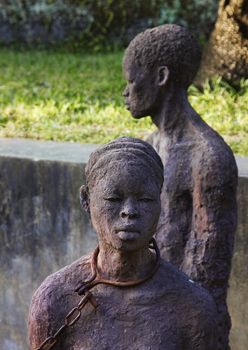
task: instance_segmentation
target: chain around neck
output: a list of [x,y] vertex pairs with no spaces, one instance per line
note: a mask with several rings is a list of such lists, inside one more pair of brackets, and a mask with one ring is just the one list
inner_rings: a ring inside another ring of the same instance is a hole
[[91,263],[92,273],[92,277],[87,281],[81,284],[75,291],[80,295],[84,295],[77,305],[71,309],[65,317],[64,322],[58,330],[54,332],[51,336],[47,337],[43,342],[36,350],[49,350],[53,348],[57,343],[60,336],[65,332],[67,328],[71,327],[78,321],[81,316],[82,310],[89,301],[95,309],[97,307],[97,303],[94,297],[89,290],[98,284],[105,284],[120,287],[127,287],[136,286],[145,282],[151,278],[155,274],[159,267],[160,263],[160,253],[158,247],[154,238],[153,237],[149,244],[149,248],[155,250],[156,254],[156,260],[155,264],[153,268],[150,272],[145,278],[131,281],[116,281],[104,279],[98,274],[97,267],[97,259],[99,252],[99,247],[96,248],[93,254]]
[[84,282],[77,288],[74,290],[80,295],[81,295],[93,288],[95,286],[99,284],[105,284],[120,287],[129,287],[138,285],[143,283],[150,279],[156,272],[158,270],[160,263],[160,254],[159,249],[154,238],[152,238],[149,244],[149,248],[155,250],[156,256],[156,260],[155,264],[153,268],[149,273],[148,275],[141,279],[126,281],[118,281],[106,279],[101,277],[98,272],[97,267],[97,259],[99,252],[99,246],[96,248],[93,254],[91,263],[92,275],[90,279]]

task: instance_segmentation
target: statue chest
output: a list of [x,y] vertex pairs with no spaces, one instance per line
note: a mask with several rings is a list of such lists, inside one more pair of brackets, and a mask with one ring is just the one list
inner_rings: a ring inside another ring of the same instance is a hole
[[191,221],[191,217],[193,202],[192,195],[193,197],[193,188],[194,184],[192,164],[191,162],[181,155],[182,156],[174,158],[173,155],[167,162],[165,166],[164,177],[164,181],[163,188],[161,194],[161,215],[163,219],[164,224],[170,225],[174,222],[182,221],[181,225],[183,226],[188,225],[188,221]]
[[161,158],[162,162],[164,166],[164,181],[163,192],[166,192],[168,201],[172,200],[183,192],[191,190],[193,186],[193,171],[197,163],[197,159],[199,155],[197,151],[199,147],[198,142],[192,141],[186,141],[174,142],[168,138],[160,138],[158,133],[157,140],[153,140],[153,146],[158,153]]
[[169,150],[166,157],[162,158],[164,165],[164,182],[161,194],[161,210],[160,219],[157,227],[156,238],[160,248],[162,256],[167,260],[180,267],[183,259],[185,246],[189,235],[192,229],[192,225],[194,206],[195,205],[193,196],[194,190],[194,178],[198,168],[197,158],[195,161],[191,148],[184,146],[176,146]]
[[175,310],[169,305],[165,306],[164,298],[156,297],[148,293],[148,296],[134,295],[133,297],[123,289],[119,290],[114,289],[111,294],[106,293],[107,287],[102,287],[105,293],[95,293],[98,304],[97,309],[94,309],[89,305],[83,310],[81,319],[71,328],[67,334],[64,349],[83,350],[127,349],[138,350],[158,349],[169,350],[174,350],[181,349],[180,342],[182,338],[175,315]]
[[187,153],[183,152],[179,152],[171,151],[171,152],[167,160],[164,164],[164,182],[163,191],[166,195],[167,201],[176,200],[174,199],[180,200],[180,196],[186,192],[191,192],[193,188],[194,181],[193,176],[194,178],[194,163]]

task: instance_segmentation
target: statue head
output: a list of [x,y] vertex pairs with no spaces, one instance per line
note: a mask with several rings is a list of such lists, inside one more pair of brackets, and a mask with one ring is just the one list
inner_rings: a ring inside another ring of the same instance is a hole
[[81,188],[81,201],[83,206],[88,212],[91,218],[92,224],[98,235],[99,240],[112,246],[113,248],[123,250],[137,250],[148,244],[150,240],[155,232],[160,213],[160,195],[163,182],[163,166],[160,158],[152,147],[147,142],[132,138],[124,137],[115,140],[100,148],[91,154],[90,158],[86,167],[86,185]]
[[125,53],[123,61],[123,71],[127,81],[127,86],[123,94],[126,100],[127,107],[131,112],[134,117],[138,118],[149,115],[158,107],[165,91],[165,87],[167,88],[173,85],[174,88],[183,89],[187,90],[189,86],[193,81],[200,64],[201,54],[200,48],[196,40],[189,32],[186,28],[176,25],[162,25],[145,31],[137,35],[130,43]]

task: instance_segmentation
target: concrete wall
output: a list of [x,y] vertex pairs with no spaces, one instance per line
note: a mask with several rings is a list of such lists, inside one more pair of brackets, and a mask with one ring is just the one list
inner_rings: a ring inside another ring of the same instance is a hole
[[238,202],[238,228],[236,233],[235,250],[233,258],[232,267],[228,297],[229,310],[231,314],[232,321],[231,344],[231,350],[248,350],[248,158],[245,159],[238,159],[239,171]]
[[[0,350],[24,350],[28,349],[26,338],[27,328],[26,322],[31,295],[47,275],[74,260],[92,249],[96,244],[96,236],[91,228],[87,217],[81,209],[78,198],[78,189],[84,181],[84,166],[90,153],[97,146],[64,143],[24,141],[9,139],[0,139],[0,288],[1,292],[0,303]],[[238,196],[239,206],[239,221],[230,287],[229,304],[233,322],[232,339],[232,350],[246,350],[248,342],[248,257],[246,253],[248,242],[248,160],[238,158],[240,177]]]

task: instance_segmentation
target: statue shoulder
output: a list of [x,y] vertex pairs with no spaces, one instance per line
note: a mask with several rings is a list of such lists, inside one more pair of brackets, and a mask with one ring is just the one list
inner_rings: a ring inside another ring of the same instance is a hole
[[217,326],[216,322],[217,318],[217,311],[215,302],[207,290],[191,280],[190,280],[188,276],[169,263],[163,262],[162,274],[165,276],[160,276],[161,279],[167,275],[167,281],[164,282],[168,284],[166,295],[164,299],[166,304],[166,302],[175,305],[173,309],[178,317],[178,325],[180,329],[184,329],[184,335],[186,340],[191,344],[190,348],[194,349],[198,349],[197,344],[201,344],[201,349],[215,349],[217,334],[216,330]]
[[163,283],[166,287],[167,291],[165,292],[177,297],[177,303],[182,309],[187,308],[191,308],[191,309],[201,313],[204,315],[209,309],[214,315],[216,311],[215,306],[213,299],[207,290],[203,288],[197,283],[191,280],[186,274],[179,270],[174,266],[164,260],[162,260],[158,278],[163,281]]
[[217,326],[218,313],[217,310],[216,305],[212,297],[207,290],[201,287],[195,283],[190,287],[190,292],[185,295],[184,302],[184,306],[182,309],[182,322],[185,322],[187,330],[187,335],[191,342],[192,343],[191,348],[193,349],[198,348],[199,343],[203,347],[199,347],[199,348],[212,350],[217,348],[218,327]]
[[72,263],[62,268],[56,272],[50,275],[45,279],[37,290],[34,294],[33,298],[48,296],[51,292],[55,293],[59,289],[61,294],[61,290],[68,290],[75,289],[78,283],[87,278],[91,270],[90,264],[91,256],[86,256],[80,258]]
[[192,142],[194,143],[194,156],[200,155],[204,154],[204,156],[208,155],[207,160],[211,162],[216,160],[219,164],[220,161],[222,165],[226,166],[230,166],[235,168],[236,164],[234,156],[232,151],[221,135],[212,128],[194,111],[188,117],[188,126],[184,132],[187,138],[192,138]]
[[197,142],[197,143],[194,149],[192,160],[192,167],[194,172],[195,170],[197,179],[203,177],[207,180],[208,178],[212,183],[221,182],[219,183],[226,182],[232,180],[236,181],[238,173],[237,166],[235,158],[231,149],[219,135],[215,135],[207,136],[203,134],[201,137],[201,142]]
[[78,284],[88,277],[91,272],[89,256],[78,260],[47,277],[33,295],[31,302],[29,313],[28,327],[29,329],[29,340],[31,348],[35,348],[44,341],[47,337],[51,335],[50,332],[58,329],[61,325],[65,316],[68,312],[68,307],[70,303],[75,297],[75,293],[74,291]]

